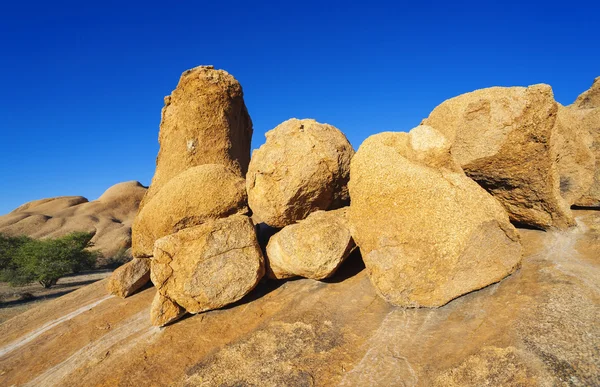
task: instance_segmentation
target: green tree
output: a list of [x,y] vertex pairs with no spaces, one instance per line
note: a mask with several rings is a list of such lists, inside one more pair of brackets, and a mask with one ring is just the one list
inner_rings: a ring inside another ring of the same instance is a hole
[[10,262],[0,274],[0,279],[16,286],[38,281],[43,287],[48,288],[56,284],[58,280],[65,275],[93,268],[98,257],[98,252],[88,250],[92,245],[91,240],[94,234],[81,232],[75,232],[59,238],[39,240],[29,239],[13,250]]

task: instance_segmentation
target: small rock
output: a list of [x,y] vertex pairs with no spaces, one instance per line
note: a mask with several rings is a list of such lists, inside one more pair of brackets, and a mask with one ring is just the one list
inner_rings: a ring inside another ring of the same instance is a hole
[[163,295],[159,292],[157,292],[153,300],[151,308],[151,319],[152,325],[160,327],[164,326],[179,319],[186,313],[185,310],[176,303]]
[[150,279],[150,259],[140,259],[134,258],[134,259],[116,269],[111,276],[108,283],[107,288],[110,293],[122,298],[125,298],[135,292],[146,284]]
[[350,254],[355,246],[346,219],[347,207],[338,210],[328,211],[317,211],[312,213],[305,219],[298,223],[287,226],[270,238],[267,248],[267,259],[270,278],[283,279],[298,276],[320,280],[330,277]]

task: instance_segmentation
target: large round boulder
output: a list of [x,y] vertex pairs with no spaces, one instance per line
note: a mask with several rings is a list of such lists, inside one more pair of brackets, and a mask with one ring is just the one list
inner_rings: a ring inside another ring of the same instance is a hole
[[289,119],[266,134],[266,143],[253,152],[247,175],[247,186],[249,205],[256,217],[270,226],[280,228],[305,218],[310,213],[317,210],[335,209],[347,204],[348,198],[347,183],[349,175],[350,161],[354,153],[352,147],[342,132],[331,125],[319,123],[311,119]]
[[312,213],[305,219],[295,224],[289,225],[271,237],[266,249],[268,265],[268,273],[271,278],[282,279],[297,276],[319,280],[332,276],[345,259],[349,256],[355,247],[346,217],[347,207],[338,210],[326,211],[317,211]]
[[224,70],[217,70],[210,66],[200,66],[183,72],[176,88],[170,96],[165,97],[165,105],[162,111],[159,136],[160,149],[156,161],[156,170],[149,189],[141,205],[143,207],[168,181],[188,168],[204,164],[219,164],[229,167],[242,176],[246,173],[250,157],[250,146],[252,134],[252,123],[244,102],[242,87],[236,79]]
[[521,260],[521,247],[517,232],[499,202],[465,174],[451,156],[448,141],[431,127],[420,126],[407,133],[381,133],[370,137],[363,142],[352,161],[349,187],[351,198],[349,216],[353,238],[360,249],[371,281],[381,296],[392,304],[408,307],[435,307],[440,306],[461,295],[497,282],[518,268]]
[[434,109],[423,123],[433,127],[447,137],[452,144],[451,152],[468,176],[475,180],[504,205],[512,221],[540,228],[566,228],[575,224],[569,205],[560,194],[560,177],[556,161],[557,156],[554,131],[558,107],[550,86],[541,84],[528,87],[495,87],[478,90],[449,99]]
[[135,257],[147,257],[152,256],[155,241],[162,237],[176,232],[185,228],[201,224],[208,220],[222,218],[235,214],[244,214],[248,212],[245,185],[245,180],[232,170],[220,164],[207,164],[190,168],[170,180],[141,210],[135,218],[132,229],[132,252]]
[[247,216],[235,215],[228,218],[210,221],[198,226],[188,228],[160,239],[156,242],[152,261],[151,274],[152,281],[160,293],[191,313],[197,313],[223,307],[239,300],[255,287],[264,274],[264,261],[261,250],[258,244],[253,223]]

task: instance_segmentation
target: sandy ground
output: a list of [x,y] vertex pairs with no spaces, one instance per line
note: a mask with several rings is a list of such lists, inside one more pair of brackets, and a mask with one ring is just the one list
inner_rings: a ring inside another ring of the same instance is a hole
[[8,283],[0,282],[0,324],[7,320],[24,312],[31,308],[42,305],[43,303],[69,293],[82,287],[107,277],[111,274],[112,270],[108,269],[101,269],[69,276],[60,279],[56,285],[49,289],[43,288],[40,284],[36,283],[20,287],[11,287]]

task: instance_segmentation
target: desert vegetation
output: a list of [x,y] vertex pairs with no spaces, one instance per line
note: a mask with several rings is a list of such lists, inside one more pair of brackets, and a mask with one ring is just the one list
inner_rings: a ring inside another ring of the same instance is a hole
[[21,286],[37,282],[45,288],[49,288],[56,284],[59,279],[67,275],[93,269],[100,253],[92,249],[93,245],[92,240],[94,233],[74,232],[61,237],[45,239],[35,239],[25,236],[12,237],[0,234],[0,281],[7,282],[13,286]]

